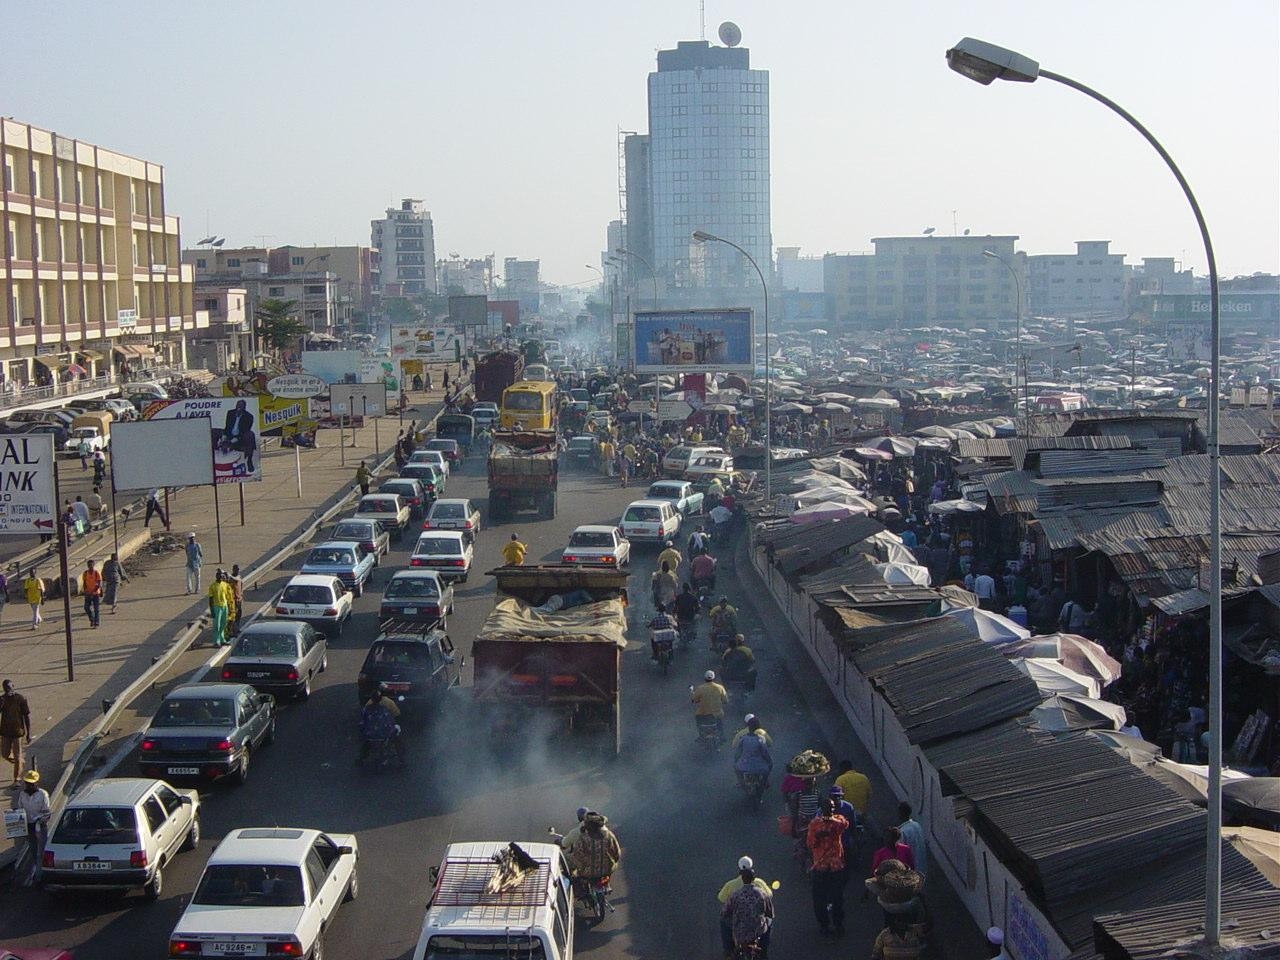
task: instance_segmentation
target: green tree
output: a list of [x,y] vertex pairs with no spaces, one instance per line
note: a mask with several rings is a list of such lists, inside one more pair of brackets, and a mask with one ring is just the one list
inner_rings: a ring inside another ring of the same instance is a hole
[[293,346],[306,332],[306,327],[297,315],[297,301],[268,298],[259,301],[256,311],[256,332],[261,344],[269,349],[278,350]]
[[383,309],[386,316],[391,323],[398,326],[410,326],[415,325],[421,321],[420,311],[408,300],[404,298],[392,298],[383,300]]

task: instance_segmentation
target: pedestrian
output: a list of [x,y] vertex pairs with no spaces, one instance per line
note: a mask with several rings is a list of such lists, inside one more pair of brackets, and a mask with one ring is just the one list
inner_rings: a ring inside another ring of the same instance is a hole
[[448,393],[450,384],[449,371],[446,369],[443,374],[443,388],[446,393]]
[[118,597],[118,591],[121,583],[130,581],[128,576],[116,553],[112,553],[104,565],[102,573],[103,583],[103,602],[110,606],[112,615],[116,612]]
[[229,615],[229,628],[232,634],[238,634],[243,616],[244,582],[240,572],[239,564],[233,564],[231,571],[227,577],[227,581],[231,588],[233,605]]
[[[80,495],[77,495],[72,507],[76,517],[77,525],[77,529],[87,531],[92,528],[91,515],[89,505],[85,503]],[[83,523],[83,527],[79,526]]]
[[527,551],[527,545],[520,541],[516,533],[512,533],[509,542],[503,547],[502,554],[505,564],[510,565],[522,565],[524,561]]
[[15,691],[12,680],[6,678],[3,682],[0,698],[0,760],[8,760],[13,766],[13,775],[10,789],[17,789],[23,769],[23,746],[31,743],[31,729],[29,705],[25,697]]
[[144,522],[144,527],[148,527],[153,514],[158,516],[166,531],[171,530],[169,518],[161,502],[159,489],[153,488],[148,492]]
[[0,571],[0,620],[2,620],[4,608],[8,600],[8,580],[4,573]]
[[913,868],[923,877],[927,879],[928,849],[925,834],[921,825],[912,818],[912,806],[906,802],[900,802],[898,806],[898,813],[900,821],[898,828],[900,832],[902,841],[911,848],[914,861]]
[[198,593],[201,587],[201,565],[203,558],[203,552],[194,532],[190,532],[185,547],[186,591],[188,595]]
[[86,568],[81,574],[80,583],[85,613],[89,620],[91,627],[96,629],[99,625],[101,604],[103,590],[103,580],[101,572],[97,570],[93,559],[87,559]]
[[32,614],[32,630],[36,630],[38,626],[42,621],[41,609],[44,599],[44,589],[42,580],[36,576],[36,570],[32,567],[23,583],[23,591],[26,602],[31,606]]
[[82,467],[82,471],[88,469],[89,461],[93,451],[93,448],[87,437],[81,439],[77,447],[77,451]]
[[93,458],[93,468],[94,472],[93,481],[95,487],[100,487],[105,480],[106,468],[105,454],[101,448],[94,451]]
[[356,481],[360,488],[362,496],[367,495],[369,492],[372,474],[365,462],[362,460],[356,471],[355,476]]
[[38,882],[41,876],[44,846],[47,840],[47,829],[51,814],[50,800],[47,791],[39,787],[40,773],[34,769],[26,772],[22,779],[22,791],[18,794],[16,808],[24,812],[27,828],[27,837],[33,861],[31,878],[33,882]]
[[866,775],[854,769],[852,760],[844,759],[839,762],[839,772],[834,783],[842,788],[845,800],[851,804],[861,817],[865,817],[868,809],[871,791],[870,782]]
[[811,883],[813,910],[822,934],[840,937],[844,935],[844,915],[843,892],[846,881],[844,844],[843,837],[849,826],[849,820],[836,813],[833,801],[829,798],[822,802],[819,815],[809,823],[806,833],[806,844],[812,856]]
[[100,492],[100,486],[94,486],[93,490],[86,501],[92,517],[95,521],[101,521],[106,519],[107,505]]
[[910,914],[890,914],[887,918],[887,925],[879,934],[872,948],[871,960],[919,960],[923,955],[925,943],[921,926]]
[[227,626],[232,594],[224,571],[219,567],[208,591],[209,605],[211,617],[214,643],[218,646],[224,645],[227,641]]
[[901,831],[896,827],[890,827],[885,830],[885,846],[874,852],[871,863],[871,870],[873,877],[880,864],[887,860],[897,860],[910,868],[915,869],[914,855],[911,847],[902,841]]

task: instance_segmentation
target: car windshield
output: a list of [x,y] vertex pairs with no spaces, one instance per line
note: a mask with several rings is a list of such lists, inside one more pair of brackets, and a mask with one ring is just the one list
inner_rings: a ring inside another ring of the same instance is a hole
[[335,538],[359,540],[372,539],[373,534],[368,523],[340,523],[335,527],[333,534]]
[[411,458],[410,463],[438,463],[443,460],[443,456],[439,449],[429,447],[428,449],[416,451]]
[[427,945],[424,960],[497,960],[508,960],[515,957],[519,960],[545,960],[545,952],[540,940],[533,936],[514,934],[494,935],[432,936]]
[[594,440],[590,438],[575,438],[570,441],[569,446],[570,449],[583,449],[590,450],[594,445]]
[[570,547],[599,547],[610,548],[614,546],[613,535],[606,532],[578,531],[573,533],[569,542]]
[[392,480],[383,484],[381,488],[384,492],[394,493],[406,498],[411,498],[417,496],[417,493],[409,482]]
[[256,657],[293,657],[297,655],[297,642],[294,634],[264,633],[249,633],[241,636],[233,652],[233,656]]
[[215,906],[292,907],[305,905],[301,871],[296,865],[254,865],[210,864],[207,868],[191,901],[195,904]]
[[424,666],[431,664],[430,651],[428,645],[424,643],[388,641],[378,641],[370,648],[369,661],[375,664],[408,664]]
[[664,484],[653,484],[648,491],[649,496],[662,499],[673,499],[679,496],[679,488]]
[[720,468],[724,459],[717,457],[702,457],[695,461],[694,465],[700,467],[706,467],[716,469]]
[[452,451],[456,445],[456,441],[451,439],[437,439],[428,441],[427,450],[433,452],[443,452]]
[[504,398],[504,406],[506,410],[523,411],[540,411],[542,407],[542,397],[540,393],[529,391],[517,391],[507,394]]
[[64,812],[53,835],[52,842],[56,844],[137,844],[137,830],[135,810],[131,807],[95,808],[68,807]]
[[171,698],[163,702],[151,725],[158,727],[189,727],[228,724],[233,722],[233,701],[229,699],[197,698]]
[[322,585],[290,584],[285,589],[282,596],[282,600],[289,603],[323,605],[330,604],[333,600],[331,588]]
[[305,564],[324,565],[351,565],[355,563],[354,553],[349,549],[325,548],[314,548],[308,556]]
[[430,515],[433,519],[439,518],[448,519],[458,519],[465,518],[466,512],[464,504],[439,502],[432,509]]
[[395,501],[388,499],[384,500],[378,499],[365,499],[360,501],[358,512],[369,513],[393,513],[397,512],[397,506]]
[[651,522],[660,520],[660,510],[656,507],[636,507],[634,506],[627,509],[624,519],[633,522]]
[[436,598],[439,594],[435,581],[425,577],[396,577],[389,582],[384,594],[384,598],[411,598],[415,599],[426,598]]
[[449,555],[454,556],[461,555],[462,551],[460,541],[456,539],[436,537],[421,537],[414,551],[415,555]]

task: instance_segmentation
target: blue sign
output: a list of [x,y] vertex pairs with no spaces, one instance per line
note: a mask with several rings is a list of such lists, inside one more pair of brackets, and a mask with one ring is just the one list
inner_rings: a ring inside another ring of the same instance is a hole
[[752,372],[753,330],[753,313],[747,308],[699,309],[680,311],[645,311],[634,314],[633,354],[636,372],[673,373]]

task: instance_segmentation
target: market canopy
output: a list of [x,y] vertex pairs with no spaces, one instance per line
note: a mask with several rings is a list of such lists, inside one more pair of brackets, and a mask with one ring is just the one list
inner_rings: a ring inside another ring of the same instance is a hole
[[1124,707],[1101,700],[1067,694],[1055,694],[1031,711],[1030,716],[1042,730],[1057,732],[1070,730],[1103,729],[1117,731],[1127,723],[1127,716]]
[[1027,641],[1003,648],[1001,652],[1008,656],[1032,657],[1056,660],[1069,668],[1098,680],[1101,686],[1105,687],[1119,679],[1122,672],[1122,665],[1107,653],[1101,645],[1082,636],[1065,633],[1057,633],[1036,636]]
[[984,505],[965,499],[953,499],[955,500],[937,501],[929,505],[928,512],[937,515],[951,515],[959,513],[973,513],[982,512],[986,509]]
[[913,584],[926,587],[930,585],[930,577],[928,568],[917,564],[900,562],[889,562],[887,563],[873,563],[874,567],[886,584],[895,585],[906,585]]
[[855,447],[852,452],[859,457],[868,460],[879,460],[888,461],[894,459],[894,455],[892,453],[869,447]]
[[865,508],[857,507],[849,504],[833,502],[820,502],[796,510],[789,518],[791,522],[796,524],[823,522],[842,520],[855,516],[863,516],[871,512]]
[[1096,680],[1068,668],[1054,660],[1035,658],[1012,658],[1013,665],[1033,680],[1044,695],[1069,694],[1098,699],[1100,694],[1100,686]]
[[913,456],[917,446],[916,441],[908,437],[896,436],[887,436],[880,438],[870,445],[874,449],[880,450],[889,453],[894,457],[901,458],[908,458]]
[[976,607],[964,607],[948,611],[944,615],[961,621],[971,628],[973,633],[985,642],[998,645],[1028,639],[1031,635],[1029,631],[1014,621],[999,614]]

